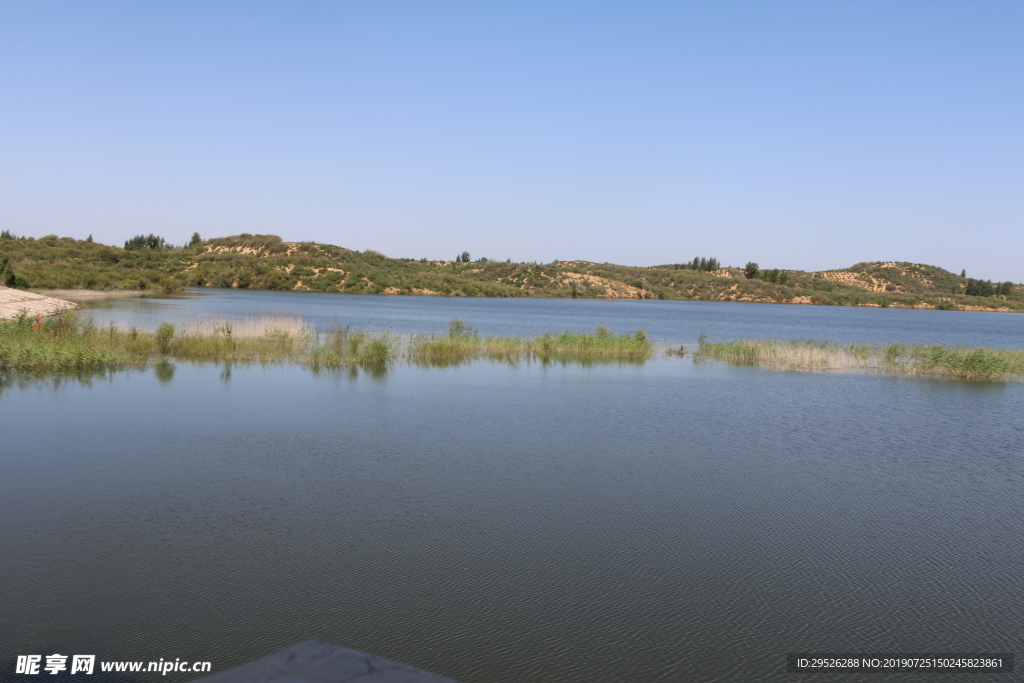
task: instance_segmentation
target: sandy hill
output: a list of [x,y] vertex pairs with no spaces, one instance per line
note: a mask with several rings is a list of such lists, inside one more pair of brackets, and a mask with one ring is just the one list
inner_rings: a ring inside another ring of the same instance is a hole
[[901,262],[859,263],[847,269],[811,272],[788,269],[723,267],[716,259],[695,259],[691,262],[648,267],[636,267],[576,260],[558,261],[546,264],[460,258],[448,261],[389,257],[372,250],[356,251],[332,245],[307,242],[285,242],[275,235],[241,235],[207,240],[182,248],[165,247],[155,235],[150,242],[161,247],[122,248],[54,236],[37,239],[0,238],[0,256],[8,258],[14,277],[33,289],[172,290],[187,286],[378,294],[495,297],[533,296],[587,298],[675,299],[1007,311],[1024,311],[1024,287],[1010,283],[993,283],[962,277],[935,266]]

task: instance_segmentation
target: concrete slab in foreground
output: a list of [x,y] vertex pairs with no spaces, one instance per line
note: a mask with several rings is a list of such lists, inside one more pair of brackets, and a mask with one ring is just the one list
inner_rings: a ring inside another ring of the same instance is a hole
[[330,644],[320,640],[310,640],[254,661],[198,679],[192,683],[453,683],[452,680],[372,655]]
[[49,316],[59,311],[77,308],[77,304],[67,301],[6,287],[0,285],[0,319],[14,319],[24,310],[29,317],[34,317],[38,315]]

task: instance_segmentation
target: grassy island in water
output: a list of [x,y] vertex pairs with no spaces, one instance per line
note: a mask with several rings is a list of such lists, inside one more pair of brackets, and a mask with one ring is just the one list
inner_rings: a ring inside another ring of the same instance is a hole
[[1024,349],[965,348],[934,345],[885,344],[881,345],[811,341],[746,340],[717,343],[701,339],[696,357],[726,361],[734,364],[760,366],[772,369],[796,371],[870,371],[909,376],[978,380],[1005,380],[1024,377]]

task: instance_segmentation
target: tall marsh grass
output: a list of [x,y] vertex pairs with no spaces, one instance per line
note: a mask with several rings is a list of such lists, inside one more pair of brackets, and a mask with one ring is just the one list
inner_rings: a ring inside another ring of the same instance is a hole
[[632,335],[615,336],[608,328],[600,327],[594,333],[564,332],[558,334],[546,333],[536,337],[481,337],[456,319],[451,322],[448,335],[414,335],[409,339],[406,355],[411,361],[435,365],[442,362],[447,364],[483,359],[511,362],[526,359],[549,360],[583,360],[596,359],[643,360],[652,356],[654,347],[641,329]]
[[58,373],[122,368],[132,363],[131,354],[120,345],[108,343],[99,329],[89,321],[82,322],[76,313],[72,311],[46,319],[41,317],[29,318],[25,315],[10,321],[0,322],[0,370],[53,371]]
[[967,348],[957,347],[895,344],[875,345],[809,341],[746,340],[716,343],[701,340],[696,358],[712,358],[738,364],[762,366],[774,369],[797,371],[823,370],[828,371],[872,371],[903,375],[973,380],[1006,380],[1024,377],[1024,349]]
[[308,363],[315,367],[335,367],[347,364],[384,365],[393,358],[395,341],[388,333],[374,334],[363,331],[353,331],[348,328],[335,328],[323,336],[315,335],[315,342],[310,346]]
[[[178,328],[166,322],[153,331],[97,325],[72,310],[48,318],[24,316],[0,323],[0,375],[23,373],[35,376],[87,373],[160,365],[168,378],[174,373],[166,364],[174,360],[231,364],[294,364],[327,369],[345,366],[384,369],[396,358],[423,365],[454,365],[475,360],[591,363],[598,362],[643,362],[654,354],[654,346],[642,329],[631,335],[616,335],[603,326],[591,333],[566,332],[528,337],[483,337],[457,319],[452,321],[447,334],[401,336],[340,327],[320,333],[299,318],[287,316],[256,316],[243,320],[190,320]],[[892,344],[876,345],[810,341],[743,340],[713,344],[702,334],[694,359],[712,359],[784,370],[871,371],[903,375],[978,380],[1001,380],[1024,378],[1024,349],[1000,349]]]
[[72,371],[118,369],[169,360],[234,363],[292,363],[315,366],[363,365],[384,364],[391,358],[392,344],[389,335],[343,330],[320,334],[298,319],[276,317],[254,318],[241,321],[189,321],[179,329],[169,323],[163,323],[153,332],[113,326],[99,327],[74,312],[66,312],[48,319],[23,317],[0,323],[0,371]]
[[0,372],[23,371],[72,371],[120,369],[176,360],[225,363],[294,363],[318,369],[344,366],[383,367],[398,357],[426,365],[452,365],[477,359],[593,362],[601,359],[640,362],[653,355],[653,346],[643,331],[617,337],[604,327],[593,333],[548,333],[532,338],[482,337],[458,320],[453,320],[446,335],[414,335],[402,336],[341,328],[320,333],[299,318],[283,316],[257,316],[242,320],[192,319],[178,327],[165,322],[152,332],[134,328],[100,327],[72,312],[45,319],[23,317],[0,325]]
[[307,322],[296,316],[269,314],[252,315],[240,320],[231,320],[208,318],[192,318],[185,321],[180,330],[182,336],[208,337],[226,334],[236,339],[245,338],[277,337],[286,336],[294,339],[311,338],[314,334],[314,328]]

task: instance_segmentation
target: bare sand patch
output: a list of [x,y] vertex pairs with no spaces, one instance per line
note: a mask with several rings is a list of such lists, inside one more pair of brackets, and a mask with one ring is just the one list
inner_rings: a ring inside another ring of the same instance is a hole
[[968,305],[958,306],[959,310],[979,312],[1013,312],[1009,307],[989,307]]
[[53,315],[64,310],[69,310],[77,308],[77,304],[65,300],[6,287],[0,286],[0,319],[15,319],[23,312],[30,317]]
[[248,255],[254,255],[258,256],[262,253],[263,249],[257,249],[252,247],[238,246],[233,247],[225,246],[207,246],[205,253],[238,253]]
[[819,274],[821,278],[828,280],[833,281],[871,291],[878,292],[886,291],[886,286],[889,282],[881,281],[866,273],[856,273],[845,271],[824,271]]
[[562,272],[562,282],[569,280],[592,287],[601,287],[605,288],[605,293],[596,298],[615,299],[640,299],[651,295],[648,291],[626,284],[620,281],[593,275],[568,272]]

